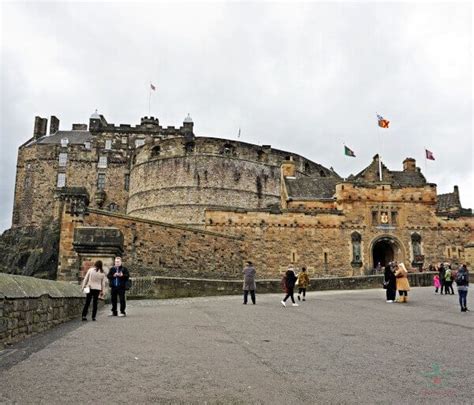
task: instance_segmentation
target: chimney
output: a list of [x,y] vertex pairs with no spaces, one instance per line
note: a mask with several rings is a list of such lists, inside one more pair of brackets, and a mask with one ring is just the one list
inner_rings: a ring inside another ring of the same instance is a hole
[[38,139],[46,135],[47,129],[47,118],[42,118],[36,115],[35,120],[34,127],[34,131],[33,135],[35,139]]
[[406,158],[403,162],[403,171],[417,172],[416,171],[416,160],[412,158]]
[[72,125],[72,130],[82,130],[87,131],[87,124],[79,123],[75,123],[73,124]]
[[50,129],[49,134],[51,135],[56,133],[59,129],[59,123],[60,123],[59,119],[55,116],[51,116],[50,119]]

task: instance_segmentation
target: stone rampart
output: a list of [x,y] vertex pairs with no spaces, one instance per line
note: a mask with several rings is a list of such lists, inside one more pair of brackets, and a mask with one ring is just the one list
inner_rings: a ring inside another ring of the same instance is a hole
[[68,283],[37,279],[33,277],[0,274],[0,349],[6,344],[19,341],[27,337],[49,329],[54,326],[80,316],[84,302],[84,298],[79,285],[73,285]]
[[[242,280],[227,280],[184,278],[156,277],[138,277],[133,279],[133,286],[127,296],[132,299],[161,299],[203,296],[236,295],[242,294]],[[373,276],[342,277],[322,278],[317,278],[311,279],[309,291],[344,290],[371,288],[382,288],[383,275],[377,275]],[[280,279],[257,279],[257,294],[270,293],[283,293]],[[434,273],[409,273],[409,281],[411,286],[431,286]]]

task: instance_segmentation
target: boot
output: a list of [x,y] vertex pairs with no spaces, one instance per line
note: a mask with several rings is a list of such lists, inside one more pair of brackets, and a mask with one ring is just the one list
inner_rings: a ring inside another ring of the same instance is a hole
[[406,296],[404,296],[404,301],[402,302],[407,303],[408,301],[408,297]]

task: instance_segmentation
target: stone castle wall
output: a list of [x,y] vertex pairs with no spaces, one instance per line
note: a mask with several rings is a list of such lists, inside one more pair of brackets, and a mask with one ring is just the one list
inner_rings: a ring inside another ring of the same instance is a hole
[[212,207],[262,208],[280,203],[280,165],[287,159],[294,159],[295,164],[302,173],[314,176],[329,176],[334,175],[329,170],[297,155],[286,152],[224,139],[204,138],[175,138],[144,146],[138,152],[131,172],[130,195],[127,208],[127,214],[166,222],[199,225],[204,225],[204,209]]

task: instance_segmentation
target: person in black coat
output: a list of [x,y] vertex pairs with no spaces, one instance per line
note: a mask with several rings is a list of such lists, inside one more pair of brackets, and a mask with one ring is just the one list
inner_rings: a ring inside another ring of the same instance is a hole
[[444,289],[446,293],[446,287],[445,278],[446,270],[443,263],[441,263],[439,267],[438,273],[439,275],[439,279],[441,286],[440,294],[442,295]]
[[121,257],[116,257],[114,266],[110,268],[107,276],[111,290],[112,316],[117,316],[117,296],[120,301],[120,316],[126,316],[126,302],[125,298],[126,284],[129,278],[129,272],[127,268],[122,265],[122,261]]
[[286,306],[286,300],[291,297],[292,304],[293,306],[297,306],[299,305],[295,302],[294,295],[294,289],[297,278],[295,274],[294,270],[292,266],[289,266],[284,278],[284,279],[286,294],[285,298],[281,301],[281,303],[285,308]]
[[394,272],[394,267],[393,263],[388,263],[390,264],[385,267],[384,276],[384,288],[386,288],[386,301],[387,303],[391,303],[395,302],[396,294],[396,278]]

